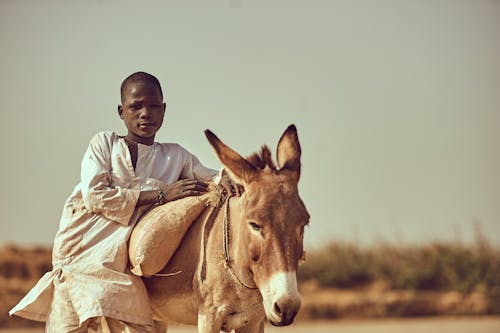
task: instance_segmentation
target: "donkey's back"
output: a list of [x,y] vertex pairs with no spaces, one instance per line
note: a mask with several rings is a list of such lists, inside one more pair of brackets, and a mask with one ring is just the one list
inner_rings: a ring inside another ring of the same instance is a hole
[[197,319],[199,298],[195,288],[199,285],[196,278],[200,259],[202,257],[201,248],[203,223],[210,214],[211,209],[208,206],[207,209],[195,220],[167,265],[155,276],[144,279],[151,301],[153,312],[155,319],[164,322],[175,322],[193,325],[197,325]]
[[[241,284],[230,274],[225,266],[223,251],[223,210],[209,206],[196,220],[188,231],[172,258],[157,276],[144,279],[151,301],[155,321],[166,323],[171,322],[192,325],[201,325],[207,327],[200,327],[200,332],[210,332],[229,331],[246,327],[251,332],[258,332],[265,317],[261,296],[257,288],[249,288]],[[229,204],[234,207],[238,204],[239,198],[234,198]],[[160,332],[164,329],[160,324],[156,323],[160,328]]]

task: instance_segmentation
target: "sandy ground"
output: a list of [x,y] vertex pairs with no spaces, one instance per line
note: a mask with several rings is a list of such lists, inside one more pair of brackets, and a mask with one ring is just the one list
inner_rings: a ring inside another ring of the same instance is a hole
[[[332,332],[351,333],[429,333],[433,332],[442,333],[500,333],[500,317],[465,317],[449,318],[402,319],[360,320],[361,321],[347,320],[320,322],[298,323],[287,328],[266,327],[266,333],[297,333],[301,332],[314,333],[328,333]],[[181,326],[173,326],[169,329],[169,333],[196,333],[196,327]],[[43,333],[44,329],[0,329],[0,333]]]

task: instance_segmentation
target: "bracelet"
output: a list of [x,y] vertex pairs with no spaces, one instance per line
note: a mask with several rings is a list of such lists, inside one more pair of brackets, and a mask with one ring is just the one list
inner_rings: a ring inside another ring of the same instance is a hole
[[165,194],[164,192],[161,188],[159,189],[158,190],[157,203],[160,205],[164,204],[166,201]]

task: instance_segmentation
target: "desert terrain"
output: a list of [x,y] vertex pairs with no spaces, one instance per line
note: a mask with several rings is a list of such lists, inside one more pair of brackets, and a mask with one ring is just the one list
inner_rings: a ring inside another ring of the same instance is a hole
[[[350,246],[335,245],[310,254],[299,275],[299,287],[304,301],[294,326],[286,328],[287,332],[389,332],[481,332],[500,332],[499,297],[500,262],[497,250],[444,247],[435,245],[419,249],[393,249],[389,248],[364,250]],[[38,333],[43,331],[42,324],[15,317],[11,318],[7,313],[26,293],[46,271],[51,269],[51,255],[50,248],[43,246],[22,247],[11,244],[0,247],[0,333]],[[195,332],[194,327],[174,326],[168,332]],[[390,262],[390,277],[384,276],[385,268],[381,258]],[[268,327],[267,332],[285,332],[282,328]],[[464,261],[466,269],[462,272],[454,266],[456,261],[460,267]]]

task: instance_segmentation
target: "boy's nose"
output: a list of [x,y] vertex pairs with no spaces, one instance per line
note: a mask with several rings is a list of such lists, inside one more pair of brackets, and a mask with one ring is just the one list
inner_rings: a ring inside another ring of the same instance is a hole
[[151,109],[147,107],[143,107],[140,113],[140,118],[147,118],[151,117],[152,113],[152,110]]

